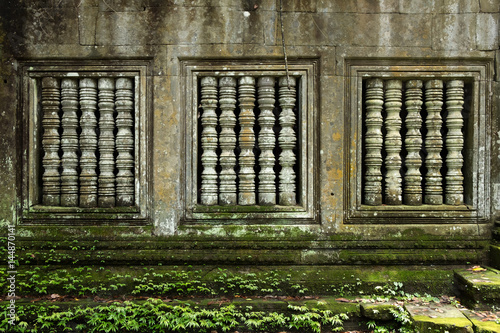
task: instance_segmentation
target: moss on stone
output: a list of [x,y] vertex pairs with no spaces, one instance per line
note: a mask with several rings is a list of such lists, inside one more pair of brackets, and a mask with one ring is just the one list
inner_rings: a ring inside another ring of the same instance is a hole
[[418,332],[425,333],[425,332],[440,333],[444,333],[447,331],[450,333],[473,333],[473,326],[471,322],[467,318],[463,317],[445,317],[432,318],[425,316],[413,316],[414,325]]
[[393,304],[376,304],[362,303],[361,306],[361,312],[364,317],[375,320],[381,320],[385,321],[394,319],[392,312],[390,311],[397,307]]
[[491,321],[484,322],[477,320],[471,319],[473,320],[471,320],[474,326],[474,332],[477,333],[500,333],[500,324],[496,324],[495,322]]

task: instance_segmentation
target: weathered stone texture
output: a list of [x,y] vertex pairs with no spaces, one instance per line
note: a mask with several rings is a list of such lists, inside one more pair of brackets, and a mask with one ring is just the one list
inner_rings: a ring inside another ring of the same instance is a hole
[[132,12],[99,12],[96,25],[96,45],[135,45],[148,44],[150,40],[148,34],[149,19],[148,12],[142,12],[138,13]]
[[83,6],[79,6],[78,13],[79,37],[80,45],[94,45],[96,41],[96,26],[98,14],[98,8],[94,6]]
[[77,44],[79,39],[78,32],[79,32],[78,23],[78,11],[76,7],[66,7],[60,8],[46,7],[33,7],[27,9],[26,23],[23,27],[23,31],[20,32],[22,37],[26,40],[26,43],[35,45],[40,44]]
[[498,48],[499,44],[499,38],[498,34],[499,28],[499,14],[481,14],[483,13],[477,15],[476,31],[476,35],[477,49],[482,50],[494,50]]
[[444,0],[400,0],[399,8],[401,13],[437,13],[442,12],[442,8]]
[[384,0],[380,1],[362,0],[357,0],[357,12],[362,13],[366,12],[367,13],[395,13],[399,12],[399,0]]
[[433,27],[432,31],[433,35],[432,40],[432,49],[458,50],[466,51],[475,49],[476,43],[475,44],[476,28],[476,16],[472,14],[446,14],[442,15],[438,15],[433,18]]
[[[338,228],[342,219],[342,212],[343,198],[341,185],[344,175],[343,170],[344,160],[344,156],[341,152],[344,144],[343,125],[343,119],[344,115],[342,111],[344,100],[343,92],[344,84],[342,77],[330,75],[332,76],[322,76],[319,94],[320,101],[320,105],[329,105],[330,107],[320,114],[320,118],[321,138],[319,147],[320,153],[319,161],[320,167],[320,185],[319,187],[323,217],[323,227],[326,232],[332,232]],[[329,88],[336,85],[339,89],[330,90]]]
[[[426,47],[431,45],[431,15],[413,15],[387,14],[352,14],[320,13],[316,14],[308,13],[289,13],[284,15],[285,37],[288,44],[293,45],[335,45],[380,46],[399,46]],[[351,25],[359,28],[345,30],[343,27]],[[281,42],[281,34],[277,39]],[[292,33],[299,30],[300,34]],[[406,29],[399,29],[402,25]]]
[[[0,31],[2,62],[2,76],[7,82],[0,81],[0,127],[2,134],[0,144],[0,219],[12,219],[17,184],[12,175],[20,166],[16,143],[20,132],[11,131],[21,122],[17,117],[16,83],[11,58],[62,59],[83,59],[152,58],[153,92],[153,129],[151,139],[152,154],[151,158],[152,214],[157,234],[173,234],[182,217],[182,175],[185,171],[183,138],[191,133],[183,133],[183,97],[180,59],[238,59],[283,60],[283,53],[279,14],[279,0],[71,0],[65,1],[28,0],[8,2],[7,11],[2,10],[3,27]],[[362,227],[343,227],[345,175],[344,170],[347,128],[344,89],[346,59],[354,58],[419,59],[491,59],[498,48],[499,14],[499,0],[359,0],[353,1],[335,0],[283,1],[283,16],[287,53],[290,59],[318,58],[319,66],[315,80],[319,100],[317,111],[320,126],[314,130],[319,148],[318,199],[320,203],[321,227],[327,232],[353,232],[369,239],[377,239],[389,230],[386,226]],[[432,226],[424,228],[425,232],[443,235],[458,233],[472,237],[488,234],[486,225],[479,232],[475,224],[466,224],[453,231],[451,225],[437,230]],[[498,145],[495,141],[492,170],[499,170]],[[390,231],[409,230],[410,226],[392,226]],[[498,173],[492,172],[492,180],[498,185]],[[498,122],[497,113],[493,113],[493,123]],[[493,140],[498,140],[498,128],[493,135]]]
[[[152,11],[150,15],[150,23],[149,30],[154,32],[153,39],[147,43],[170,44],[197,44],[220,43],[251,43],[264,44],[264,27],[274,22],[274,12],[262,11],[255,11],[251,12],[238,10],[228,7],[187,7],[173,6],[171,7],[161,7]],[[180,16],[184,19],[179,20]]]
[[475,13],[479,12],[479,0],[444,0],[443,7],[443,12],[446,13],[468,13],[470,12]]
[[481,12],[498,12],[500,9],[500,1],[496,0],[479,0],[480,4],[480,8]]

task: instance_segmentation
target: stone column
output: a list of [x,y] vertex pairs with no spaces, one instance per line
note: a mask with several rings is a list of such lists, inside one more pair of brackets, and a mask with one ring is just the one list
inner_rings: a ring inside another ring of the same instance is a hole
[[79,194],[78,177],[78,159],[77,152],[79,147],[77,130],[78,126],[77,109],[78,111],[78,81],[75,79],[64,78],[61,82],[61,103],[63,112],[62,123],[62,129],[61,146],[63,153],[62,159],[61,188],[61,205],[70,207],[79,206],[78,198]]
[[386,132],[385,141],[385,150],[387,154],[385,160],[386,173],[385,178],[385,198],[384,203],[390,205],[402,205],[402,185],[401,168],[402,164],[401,153],[402,141],[400,132],[402,122],[401,118],[402,96],[402,81],[398,80],[390,80],[386,82],[385,99],[385,108],[386,112],[385,125]]
[[421,112],[421,107],[423,103],[422,98],[422,92],[423,84],[421,80],[411,80],[406,83],[406,98],[405,102],[407,113],[405,121],[407,132],[405,138],[405,146],[407,153],[405,164],[407,170],[404,179],[405,183],[404,192],[404,203],[413,206],[422,204],[422,176],[420,170],[422,163],[422,159],[420,155],[423,142],[421,132],[422,121]]
[[279,204],[285,206],[296,205],[296,185],[295,181],[296,177],[295,172],[293,168],[297,159],[293,151],[296,145],[296,134],[293,128],[296,121],[296,117],[294,110],[296,99],[296,79],[292,77],[289,78],[289,88],[286,76],[279,79],[279,99],[281,110],[279,121],[281,128],[278,139],[279,145],[281,149],[281,153],[279,157],[279,161],[281,168],[279,176],[280,183],[279,186]]
[[81,133],[79,142],[81,152],[80,165],[81,169],[80,178],[80,207],[97,207],[97,159],[95,154],[97,147],[97,136],[96,132],[97,122],[96,114],[97,104],[97,83],[95,79],[89,78],[80,79],[80,102],[82,114],[80,120]]
[[215,111],[217,107],[217,79],[214,77],[203,77],[201,80],[201,106],[202,110],[201,121],[202,128],[201,135],[201,146],[202,150],[201,161],[202,166],[201,181],[201,189],[200,202],[204,205],[216,205],[218,202],[218,194],[217,175],[216,168],[218,159],[216,151],[218,143],[216,128],[217,124],[217,116]]
[[232,77],[222,77],[219,82],[220,90],[219,104],[222,111],[219,120],[221,129],[219,141],[221,150],[220,161],[221,168],[220,177],[219,200],[219,204],[224,205],[237,205],[237,199],[236,174],[235,172],[236,158],[235,154],[236,140],[235,128],[236,122],[236,117],[234,113],[236,106],[236,79]]
[[447,132],[446,141],[447,154],[446,159],[447,170],[446,177],[446,186],[445,203],[449,205],[463,205],[464,201],[463,175],[462,170],[464,162],[462,154],[462,150],[464,145],[463,127],[464,123],[462,113],[464,98],[464,82],[461,80],[448,81],[446,85],[447,90],[446,95],[447,116],[446,121]]
[[60,163],[59,151],[60,147],[60,137],[58,132],[60,125],[59,111],[60,109],[60,88],[58,79],[51,77],[44,77],[42,80],[42,113],[43,111],[42,122],[43,133],[42,140],[42,147],[44,154],[42,161],[43,172],[42,179],[42,204],[49,206],[60,206],[60,175],[59,171]]
[[239,142],[239,146],[241,150],[239,156],[239,184],[238,205],[256,205],[255,180],[255,173],[254,169],[255,163],[255,158],[253,150],[255,146],[255,134],[253,129],[255,122],[254,108],[255,104],[255,78],[246,76],[239,79],[239,102],[240,108],[239,121],[240,127]]
[[274,166],[276,162],[273,151],[275,147],[276,140],[273,128],[276,122],[273,112],[275,104],[275,81],[274,77],[267,76],[259,78],[258,83],[258,100],[260,111],[259,119],[260,131],[258,141],[260,150],[259,163],[260,167],[259,178],[259,205],[276,205],[276,190]]
[[441,113],[443,102],[443,82],[440,80],[430,80],[425,83],[426,92],[425,96],[426,98],[425,103],[427,110],[427,116],[426,120],[427,134],[425,140],[425,146],[427,153],[425,164],[427,168],[427,173],[425,179],[425,204],[439,205],[443,204],[443,198],[442,177],[441,173],[442,161],[441,153],[443,146],[443,142],[441,132],[442,122]]
[[366,109],[366,119],[365,117],[366,132],[364,140],[366,152],[365,160],[364,204],[374,206],[382,204],[382,175],[381,171],[382,163],[382,151],[383,141],[382,128],[383,120],[382,116],[383,102],[383,80],[377,78],[368,80],[367,84],[365,101]]
[[134,95],[132,78],[118,78],[116,81],[116,93],[115,91],[116,100],[115,104],[117,113],[116,122],[117,131],[116,138],[116,150],[118,154],[116,158],[116,167],[118,171],[116,178],[116,206],[134,206],[134,139],[133,135],[134,115]]
[[98,82],[99,94],[99,102],[98,104],[100,112],[99,126],[100,132],[98,143],[100,157],[99,160],[99,168],[100,172],[98,180],[98,205],[101,207],[114,207],[116,203],[115,196],[116,192],[115,185],[115,177],[114,173],[115,165],[115,161],[114,156],[115,148],[114,127],[115,129],[114,112],[114,92],[115,86],[114,79],[110,78],[100,78]]

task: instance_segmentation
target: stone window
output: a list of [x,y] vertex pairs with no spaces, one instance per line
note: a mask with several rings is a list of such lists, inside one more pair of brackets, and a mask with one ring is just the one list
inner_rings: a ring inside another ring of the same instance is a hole
[[404,222],[411,223],[438,219],[458,222],[484,218],[487,212],[488,170],[488,105],[489,87],[486,83],[491,77],[491,63],[472,63],[468,65],[434,64],[414,65],[409,62],[397,66],[382,62],[376,64],[360,61],[350,61],[347,67],[349,72],[348,79],[347,122],[349,126],[349,156],[346,171],[349,194],[347,202],[348,222],[402,222],[399,217],[406,217]]
[[25,222],[43,222],[72,223],[76,220],[85,221],[104,220],[112,216],[114,220],[143,223],[146,219],[147,167],[145,159],[147,122],[146,97],[146,65],[101,66],[97,65],[25,64],[23,85],[24,95],[24,124],[23,217]]
[[315,185],[315,116],[314,62],[295,63],[290,65],[290,72],[288,78],[282,64],[266,63],[248,63],[203,62],[185,61],[184,66],[186,81],[186,199],[186,221],[231,220],[237,222],[255,223],[277,221],[284,223],[314,223],[316,218],[314,197]]

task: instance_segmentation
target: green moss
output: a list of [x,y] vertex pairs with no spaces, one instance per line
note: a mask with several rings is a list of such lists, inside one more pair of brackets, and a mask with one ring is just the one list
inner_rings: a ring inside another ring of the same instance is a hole
[[477,333],[499,333],[500,331],[500,324],[496,324],[495,322],[491,321],[484,322],[482,321],[471,319],[473,320],[471,320],[474,326],[474,332]]
[[426,332],[444,332],[448,331],[450,333],[473,333],[473,326],[471,322],[467,318],[463,317],[450,317],[444,318],[440,317],[436,318],[432,318],[425,316],[413,316],[414,324],[418,331],[423,333]]
[[393,315],[390,310],[395,310],[396,306],[392,304],[369,304],[365,303],[361,305],[361,312],[363,316],[370,319],[379,320],[384,320],[384,321],[393,319]]

